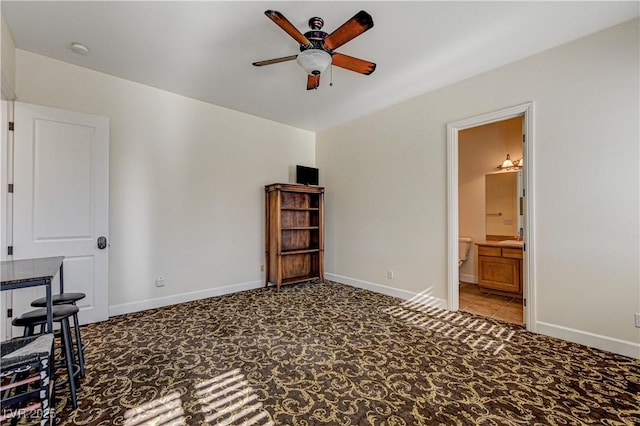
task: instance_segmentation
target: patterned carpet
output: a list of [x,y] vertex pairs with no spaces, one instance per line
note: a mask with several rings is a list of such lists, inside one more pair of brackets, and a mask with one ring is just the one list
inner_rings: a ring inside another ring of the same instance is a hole
[[453,313],[328,281],[286,287],[281,290],[255,290],[117,317],[83,328],[88,369],[79,391],[80,407],[73,412],[62,388],[57,406],[59,425],[241,425],[587,425],[640,425],[640,361],[526,332],[523,328],[465,313]]

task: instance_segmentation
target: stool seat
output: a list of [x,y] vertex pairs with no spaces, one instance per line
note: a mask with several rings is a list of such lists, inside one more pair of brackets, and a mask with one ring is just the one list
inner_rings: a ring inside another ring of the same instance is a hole
[[[12,320],[12,324],[15,326],[31,326],[46,323],[47,319],[47,308],[40,308],[22,314]],[[53,322],[59,321],[65,318],[68,318],[78,313],[79,309],[76,305],[56,305],[52,307]]]
[[[86,297],[86,293],[63,293],[59,294],[52,295],[52,305],[72,304]],[[36,307],[46,307],[46,297],[42,297],[31,302],[31,306]]]

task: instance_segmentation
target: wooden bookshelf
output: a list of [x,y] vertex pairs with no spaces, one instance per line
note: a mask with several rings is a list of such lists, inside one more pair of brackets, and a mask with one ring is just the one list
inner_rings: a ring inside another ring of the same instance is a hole
[[266,287],[272,282],[279,290],[282,285],[310,280],[316,278],[324,279],[324,188],[320,187],[292,184],[281,184],[277,183],[265,186],[265,221]]

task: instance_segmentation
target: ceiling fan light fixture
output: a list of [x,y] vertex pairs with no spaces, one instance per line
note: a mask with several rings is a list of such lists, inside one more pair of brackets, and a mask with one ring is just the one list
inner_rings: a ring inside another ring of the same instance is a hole
[[325,51],[320,49],[309,49],[301,52],[297,57],[298,64],[310,75],[318,75],[325,71],[328,68],[332,61],[331,55]]

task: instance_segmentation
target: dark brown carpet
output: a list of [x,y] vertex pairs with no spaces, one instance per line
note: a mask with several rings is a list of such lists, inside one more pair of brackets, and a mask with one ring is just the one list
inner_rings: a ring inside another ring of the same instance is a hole
[[281,290],[255,290],[117,317],[103,323],[82,327],[86,342],[87,374],[79,391],[80,408],[72,412],[63,388],[57,407],[59,425],[229,424],[288,425],[640,425],[640,361],[527,332],[523,328],[465,313],[450,313],[344,285],[328,282],[285,287]]

